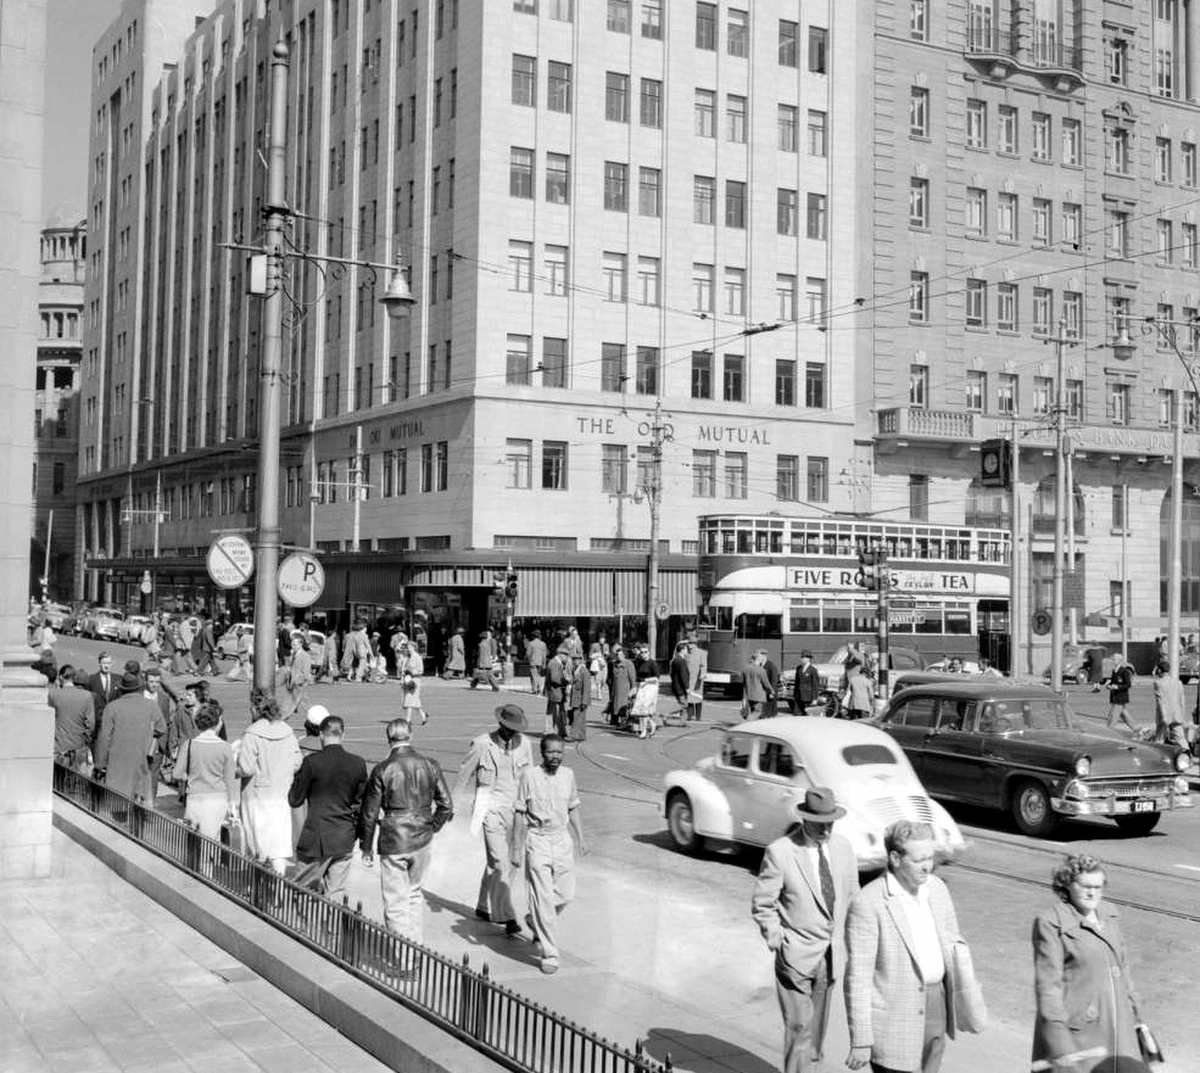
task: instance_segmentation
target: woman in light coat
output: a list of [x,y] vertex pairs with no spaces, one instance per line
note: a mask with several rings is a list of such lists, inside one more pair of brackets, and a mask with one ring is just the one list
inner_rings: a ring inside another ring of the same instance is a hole
[[295,734],[283,719],[279,704],[272,698],[255,689],[251,699],[251,707],[256,717],[244,734],[237,753],[237,770],[244,780],[242,795],[242,819],[247,852],[282,874],[292,853],[292,815],[288,800],[288,792],[294,775],[301,765],[302,756]]
[[310,703],[307,690],[313,679],[309,641],[298,631],[291,637],[291,651],[284,677],[287,693],[285,720],[298,715],[303,719],[307,714]]
[[1102,901],[1106,876],[1102,864],[1089,854],[1070,855],[1052,877],[1052,886],[1060,902],[1034,919],[1032,935],[1035,978],[1036,1014],[1032,1055],[1034,1062],[1049,1061],[1054,1068],[1080,1073],[1109,1073],[1121,1068],[1139,1068],[1141,1054],[1135,1028],[1140,1019],[1128,968],[1128,956],[1115,909]]

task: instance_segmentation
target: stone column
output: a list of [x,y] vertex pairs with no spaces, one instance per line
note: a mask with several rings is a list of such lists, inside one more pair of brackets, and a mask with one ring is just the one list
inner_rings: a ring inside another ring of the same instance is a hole
[[1179,96],[1193,102],[1200,101],[1200,0],[1187,0],[1183,10],[1184,22],[1183,47],[1184,61],[1180,66],[1181,74],[1186,80],[1186,91]]
[[0,250],[0,456],[4,464],[0,468],[0,788],[0,879],[46,876],[50,870],[53,715],[47,704],[47,681],[30,667],[36,656],[25,641],[30,572],[31,480],[34,439],[33,422],[41,215],[41,168],[46,17],[45,0],[0,0],[0,143],[0,232],[6,239]]

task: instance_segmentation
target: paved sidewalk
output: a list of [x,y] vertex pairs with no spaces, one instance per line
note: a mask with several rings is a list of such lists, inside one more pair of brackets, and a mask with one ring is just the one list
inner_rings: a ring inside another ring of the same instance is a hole
[[369,1073],[386,1073],[386,1067],[115,874],[56,828],[53,833],[53,877],[43,880],[0,883],[0,1069],[7,1073]]

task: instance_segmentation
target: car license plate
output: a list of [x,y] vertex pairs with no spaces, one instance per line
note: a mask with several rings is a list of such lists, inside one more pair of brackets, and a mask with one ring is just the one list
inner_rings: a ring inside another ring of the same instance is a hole
[[1157,810],[1156,802],[1152,800],[1137,800],[1132,803],[1132,812],[1136,813],[1153,812]]

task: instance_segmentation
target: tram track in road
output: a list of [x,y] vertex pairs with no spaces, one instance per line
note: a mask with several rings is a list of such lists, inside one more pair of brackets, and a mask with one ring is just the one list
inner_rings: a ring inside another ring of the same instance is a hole
[[[577,744],[576,753],[593,768],[618,779],[649,791],[653,796],[651,803],[657,804],[662,795],[662,776],[658,775],[652,781],[626,769],[603,761],[608,758],[598,747],[621,748],[624,743],[635,743],[645,754],[648,747],[654,750],[651,756],[657,757],[671,765],[678,764],[668,751],[670,747],[682,740],[692,738],[715,728],[711,724],[685,729],[684,733],[639,740],[635,735],[616,734],[606,730],[603,738],[594,736]],[[623,794],[610,790],[589,789],[581,787],[580,792],[620,800],[629,800],[647,804],[646,798]]]

